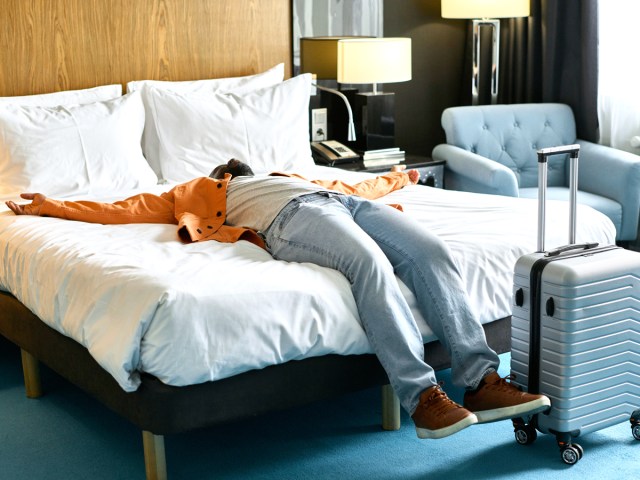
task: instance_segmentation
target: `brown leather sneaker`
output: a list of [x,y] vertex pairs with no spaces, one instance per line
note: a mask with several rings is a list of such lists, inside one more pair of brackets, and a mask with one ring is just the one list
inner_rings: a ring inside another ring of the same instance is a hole
[[477,390],[466,392],[464,396],[464,406],[476,415],[480,423],[484,423],[530,415],[547,410],[550,406],[550,399],[543,395],[525,393],[506,381],[513,377],[502,378],[495,372],[485,376]]
[[430,438],[435,439],[445,437],[455,433],[477,422],[476,416],[471,412],[449,399],[445,392],[444,393],[438,384],[426,390],[421,394],[419,403],[412,417],[415,424],[418,437],[422,439]]

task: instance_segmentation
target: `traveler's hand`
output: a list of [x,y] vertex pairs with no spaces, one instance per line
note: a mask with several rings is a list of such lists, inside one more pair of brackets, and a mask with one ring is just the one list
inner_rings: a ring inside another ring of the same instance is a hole
[[420,178],[420,174],[418,170],[412,169],[406,172],[412,184],[417,184]]
[[19,205],[12,201],[5,202],[8,207],[17,215],[40,215],[40,211],[42,205],[46,199],[45,195],[38,193],[21,193],[21,198],[32,201],[31,204]]

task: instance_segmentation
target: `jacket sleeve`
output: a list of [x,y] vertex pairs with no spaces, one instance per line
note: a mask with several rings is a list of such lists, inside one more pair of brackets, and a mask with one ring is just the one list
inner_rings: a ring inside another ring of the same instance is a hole
[[151,223],[178,224],[175,217],[173,197],[172,191],[159,196],[147,193],[140,194],[114,203],[104,203],[88,201],[63,201],[46,199],[42,205],[40,215],[92,223],[111,224]]
[[340,180],[326,181],[328,180],[315,180],[311,182],[325,188],[337,191],[342,193],[354,195],[369,199],[376,199],[401,188],[407,185],[411,184],[408,174],[404,172],[391,172],[384,175],[362,181],[353,185],[348,184]]

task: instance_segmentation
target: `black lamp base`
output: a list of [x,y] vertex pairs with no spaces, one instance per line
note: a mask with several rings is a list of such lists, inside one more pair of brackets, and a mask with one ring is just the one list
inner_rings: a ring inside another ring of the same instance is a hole
[[364,151],[391,148],[395,147],[395,93],[379,92],[375,93],[367,92],[354,94],[353,105],[354,120],[356,132],[356,142],[348,142],[354,149]]

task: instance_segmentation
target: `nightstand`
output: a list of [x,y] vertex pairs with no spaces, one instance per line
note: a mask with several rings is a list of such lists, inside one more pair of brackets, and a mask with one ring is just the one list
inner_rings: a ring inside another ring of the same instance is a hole
[[407,169],[414,169],[420,171],[420,179],[418,183],[422,185],[438,188],[444,188],[444,171],[446,160],[433,160],[428,157],[413,155],[407,155],[403,163]]
[[[433,160],[429,157],[420,155],[408,154],[405,157],[405,161],[400,164],[406,166],[406,169],[417,169],[420,173],[420,179],[418,184],[438,188],[444,188],[444,168],[446,161],[442,160]],[[353,162],[337,163],[331,166],[338,168],[353,171],[364,171],[372,173],[385,173],[391,171],[391,166],[369,168],[365,168],[361,161],[355,161]]]

